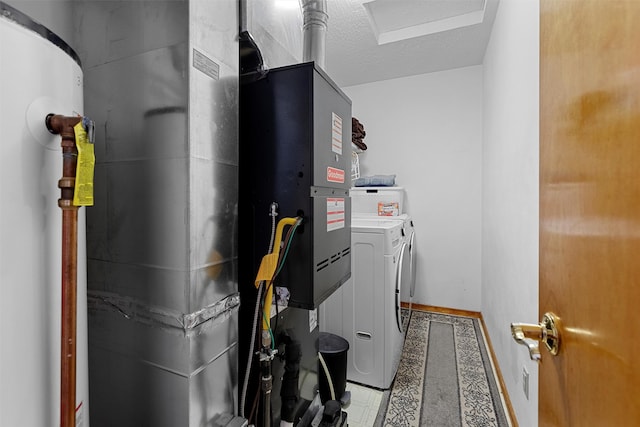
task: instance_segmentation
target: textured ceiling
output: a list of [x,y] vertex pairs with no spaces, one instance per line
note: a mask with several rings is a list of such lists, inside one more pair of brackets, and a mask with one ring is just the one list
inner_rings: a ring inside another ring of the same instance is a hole
[[[482,0],[374,0],[327,0],[329,17],[326,44],[326,70],[339,86],[347,86],[481,64],[490,35],[499,0],[486,0],[482,22],[478,24],[472,20],[482,15],[481,9],[484,4]],[[381,40],[384,44],[378,44],[378,38],[384,35],[387,30],[395,41]],[[379,15],[370,16],[367,9]]]

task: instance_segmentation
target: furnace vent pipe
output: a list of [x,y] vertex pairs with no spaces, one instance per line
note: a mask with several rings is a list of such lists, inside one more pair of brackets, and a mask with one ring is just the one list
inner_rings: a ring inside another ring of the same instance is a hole
[[325,69],[325,46],[328,16],[327,13],[327,0],[301,0],[303,16],[303,62],[314,61],[320,68]]
[[248,31],[248,9],[247,0],[239,0],[238,6],[239,8],[239,33],[244,33],[242,32]]

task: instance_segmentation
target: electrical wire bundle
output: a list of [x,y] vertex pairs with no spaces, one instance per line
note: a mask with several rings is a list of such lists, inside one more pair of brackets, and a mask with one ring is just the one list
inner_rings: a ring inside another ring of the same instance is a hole
[[[271,234],[268,252],[263,258],[256,279],[255,284],[258,290],[252,326],[251,340],[241,397],[240,412],[244,418],[244,409],[246,401],[246,397],[255,344],[262,337],[262,349],[268,348],[270,353],[274,353],[276,342],[270,320],[271,308],[273,296],[274,282],[276,278],[280,273],[287,259],[295,231],[302,222],[302,217],[280,219],[276,228],[275,220],[276,212],[276,205],[272,204],[271,211],[272,221]],[[256,413],[258,398],[260,394],[260,387],[258,387],[256,393],[248,419],[250,424]],[[262,329],[260,334],[257,333],[260,312],[262,312]],[[286,236],[282,239],[282,232],[285,226],[289,226]],[[278,306],[276,297],[276,323],[278,315]],[[270,408],[263,408],[264,413],[268,414]],[[277,244],[274,251],[274,242]]]
[[[293,238],[296,230],[303,220],[301,217],[296,217],[295,222],[288,230],[286,235],[282,242],[284,246],[279,254],[277,266],[275,273],[269,282],[267,290],[267,294],[270,287],[271,289],[276,278],[280,273],[286,261]],[[274,348],[275,342],[272,329],[270,327],[270,321],[268,322],[269,330],[272,340],[272,349]],[[277,329],[278,311],[277,296],[275,297],[276,305],[275,303],[276,315],[276,326],[273,330]],[[262,307],[265,307],[266,295],[262,302]],[[288,219],[286,218],[280,221]]]

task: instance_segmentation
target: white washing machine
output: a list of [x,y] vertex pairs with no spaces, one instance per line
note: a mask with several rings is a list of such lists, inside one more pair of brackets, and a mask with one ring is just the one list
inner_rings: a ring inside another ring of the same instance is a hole
[[321,330],[337,334],[345,338],[349,343],[347,380],[382,389],[388,389],[392,383],[401,356],[403,341],[402,321],[400,307],[400,295],[402,280],[402,268],[403,251],[408,250],[403,233],[403,222],[372,218],[364,218],[352,217],[352,277],[320,306],[320,318]]
[[[415,232],[412,218],[404,213],[404,189],[400,187],[377,188],[360,187],[352,189],[352,277],[319,307],[319,321],[321,330],[342,336],[349,341],[350,347],[348,354],[348,380],[383,389],[389,388],[395,374],[402,350],[404,330],[401,313],[401,302],[410,302],[414,294],[415,284]],[[398,204],[399,216],[378,216],[380,202]],[[374,240],[380,242],[374,251]]]
[[[350,194],[352,201],[352,218],[373,218],[381,220],[400,221],[404,223],[404,238],[407,246],[402,262],[406,265],[402,268],[403,274],[403,282],[400,297],[401,301],[411,304],[415,292],[416,264],[415,231],[412,217],[405,213],[405,204],[406,195],[403,187],[351,187]],[[398,215],[390,216],[379,215],[386,209],[381,209],[381,205],[386,206],[392,205],[397,207],[397,212],[391,208]]]
[[384,221],[401,225],[401,233],[403,241],[398,260],[397,283],[398,292],[395,296],[395,301],[398,313],[398,326],[404,334],[400,313],[401,315],[401,302],[408,303],[410,309],[415,290],[415,232],[412,218],[406,214],[391,217],[377,216],[366,214],[352,214],[352,222],[355,221],[361,226],[374,225]]

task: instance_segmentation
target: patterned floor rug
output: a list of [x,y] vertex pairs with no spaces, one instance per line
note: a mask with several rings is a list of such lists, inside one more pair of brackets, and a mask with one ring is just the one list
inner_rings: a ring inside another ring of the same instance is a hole
[[462,427],[483,426],[506,427],[510,425],[506,416],[478,319],[474,318],[419,311],[412,311],[401,361],[392,387],[385,399],[387,404],[382,406],[379,418],[384,426],[405,427],[430,426],[439,427],[458,426]]

